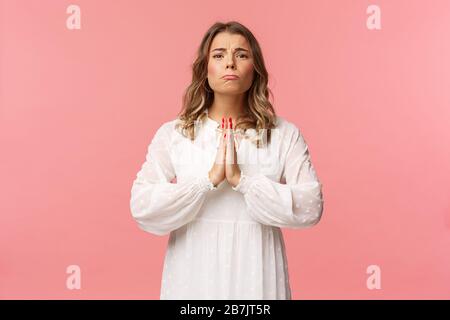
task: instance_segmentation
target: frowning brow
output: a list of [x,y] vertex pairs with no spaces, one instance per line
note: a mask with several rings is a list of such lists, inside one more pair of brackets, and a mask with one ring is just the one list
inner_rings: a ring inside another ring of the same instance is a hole
[[[226,51],[226,48],[216,48],[212,50],[211,51],[211,52],[216,51],[221,51],[219,52]],[[248,50],[240,47],[237,48],[236,49],[235,47],[234,52],[240,51],[244,51],[248,52]]]

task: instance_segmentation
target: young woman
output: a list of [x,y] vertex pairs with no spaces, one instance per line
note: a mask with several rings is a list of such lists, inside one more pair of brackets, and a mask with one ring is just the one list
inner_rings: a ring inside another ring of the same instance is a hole
[[268,76],[259,44],[251,32],[242,24],[233,21],[228,23],[215,23],[205,34],[198,51],[198,56],[193,65],[192,81],[183,98],[183,108],[177,118],[161,125],[148,147],[146,159],[132,185],[130,205],[132,215],[140,228],[152,234],[165,235],[170,233],[163,270],[160,299],[291,299],[286,252],[281,228],[301,228],[313,226],[321,219],[323,209],[322,186],[311,162],[308,147],[299,129],[292,123],[276,115],[269,99]]

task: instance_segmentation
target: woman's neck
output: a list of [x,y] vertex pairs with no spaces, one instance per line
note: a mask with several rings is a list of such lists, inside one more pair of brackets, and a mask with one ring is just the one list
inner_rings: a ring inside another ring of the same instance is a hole
[[235,120],[244,115],[245,111],[244,94],[240,95],[219,95],[215,92],[214,100],[208,111],[208,116],[212,119],[220,123],[223,116],[224,117],[228,118],[230,117]]

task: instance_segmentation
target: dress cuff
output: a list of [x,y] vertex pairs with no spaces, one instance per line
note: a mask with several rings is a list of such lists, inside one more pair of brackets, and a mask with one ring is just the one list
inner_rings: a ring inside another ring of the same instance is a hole
[[255,182],[254,177],[248,176],[244,174],[241,172],[240,180],[239,180],[238,184],[234,187],[231,188],[234,190],[240,192],[244,194],[247,193],[250,188],[253,184]]
[[214,186],[214,185],[210,180],[208,174],[202,176],[197,179],[197,181],[196,185],[200,190],[205,192],[211,190],[215,190],[218,188]]

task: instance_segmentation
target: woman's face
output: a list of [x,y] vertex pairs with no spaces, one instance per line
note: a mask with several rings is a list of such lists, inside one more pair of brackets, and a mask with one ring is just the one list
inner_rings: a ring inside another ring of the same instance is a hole
[[[220,32],[215,37],[211,43],[208,60],[208,83],[215,93],[230,94],[240,94],[246,92],[252,85],[254,74],[253,58],[251,50],[246,39],[242,35],[236,34],[231,34],[227,32]],[[230,74],[239,76],[236,80],[224,79],[223,76]]]

